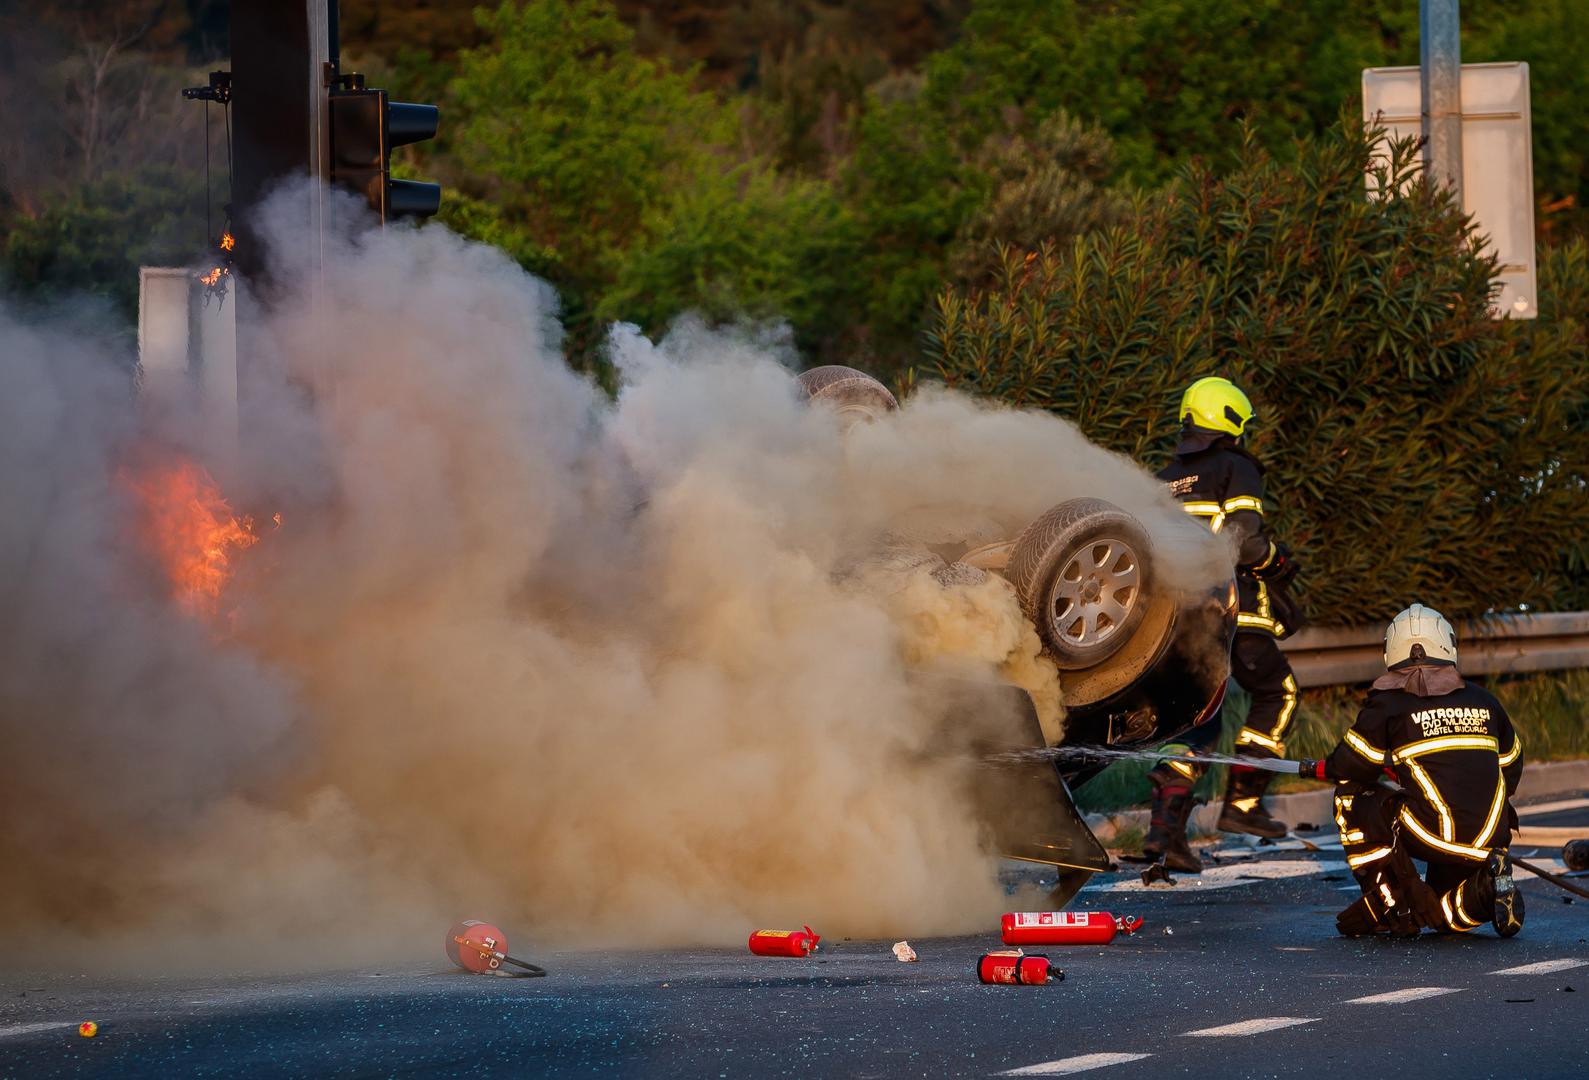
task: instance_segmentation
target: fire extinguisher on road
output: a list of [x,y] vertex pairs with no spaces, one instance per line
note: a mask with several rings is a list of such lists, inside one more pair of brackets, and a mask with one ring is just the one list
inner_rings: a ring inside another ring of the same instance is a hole
[[1047,957],[1039,955],[1025,955],[1020,949],[987,953],[977,960],[977,973],[980,981],[985,984],[1024,985],[1043,985],[1049,982],[1051,973],[1059,980],[1063,980],[1065,974],[1058,969],[1052,968]]
[[1002,939],[1008,945],[1089,945],[1110,943],[1120,933],[1131,935],[1143,925],[1142,917],[1116,916],[1102,912],[1015,912],[1005,914],[1001,919]]
[[817,949],[821,937],[806,925],[802,931],[756,930],[749,936],[749,949],[754,955],[768,956],[805,957]]

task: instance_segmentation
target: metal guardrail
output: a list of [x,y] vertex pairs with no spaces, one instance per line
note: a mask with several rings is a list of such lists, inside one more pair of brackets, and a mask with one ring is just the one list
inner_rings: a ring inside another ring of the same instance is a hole
[[[1458,623],[1457,632],[1461,670],[1474,675],[1589,668],[1589,612],[1497,616]],[[1383,626],[1364,628],[1307,628],[1279,645],[1290,661],[1300,687],[1318,687],[1370,682],[1383,672]]]

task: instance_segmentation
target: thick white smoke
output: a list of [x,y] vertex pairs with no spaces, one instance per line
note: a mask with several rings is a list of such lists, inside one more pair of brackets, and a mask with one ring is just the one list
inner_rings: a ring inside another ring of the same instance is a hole
[[[324,294],[285,296],[256,339],[240,466],[198,444],[183,408],[135,408],[124,365],[68,327],[24,323],[0,309],[0,647],[0,859],[15,869],[0,915],[13,942],[190,945],[206,955],[327,963],[403,946],[428,956],[451,919],[477,916],[556,939],[650,944],[737,941],[752,926],[810,923],[829,934],[905,935],[969,929],[1000,909],[1002,895],[963,794],[975,770],[941,748],[944,725],[978,722],[916,676],[925,666],[993,683],[1006,676],[1042,682],[1036,639],[1001,580],[947,590],[918,574],[888,589],[853,569],[884,541],[1010,537],[1049,506],[1076,496],[1106,496],[1159,530],[1180,520],[1152,479],[1051,416],[990,408],[958,394],[923,392],[887,419],[842,433],[835,417],[800,402],[778,335],[683,324],[658,344],[621,328],[610,343],[623,388],[614,402],[561,362],[553,295],[499,253],[433,227],[370,234],[330,250]],[[174,602],[162,570],[138,542],[136,501],[117,473],[175,445],[208,460],[235,504],[284,521],[238,559],[221,618],[201,618]],[[1164,569],[1187,589],[1208,586],[1229,569],[1212,543]]]

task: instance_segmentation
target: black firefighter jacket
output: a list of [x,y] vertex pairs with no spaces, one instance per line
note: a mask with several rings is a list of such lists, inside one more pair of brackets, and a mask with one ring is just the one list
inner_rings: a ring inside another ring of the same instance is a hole
[[1399,816],[1405,831],[1422,842],[1442,862],[1486,859],[1490,847],[1506,847],[1517,818],[1510,804],[1523,768],[1520,742],[1502,705],[1484,689],[1464,682],[1451,671],[1450,680],[1460,688],[1444,694],[1422,697],[1404,688],[1371,690],[1356,720],[1327,760],[1325,772],[1332,779],[1374,783],[1388,766],[1408,795]]
[[1278,559],[1278,549],[1265,527],[1263,465],[1230,439],[1193,429],[1186,430],[1170,464],[1157,474],[1187,513],[1206,521],[1213,531],[1234,534],[1238,546],[1237,579],[1239,598],[1238,631],[1268,633],[1280,638],[1299,628],[1295,617],[1287,626],[1269,584],[1260,577]]

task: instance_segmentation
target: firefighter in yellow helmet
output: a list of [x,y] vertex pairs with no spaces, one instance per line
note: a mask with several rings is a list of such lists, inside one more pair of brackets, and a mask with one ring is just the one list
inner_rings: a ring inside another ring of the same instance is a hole
[[[1280,757],[1297,702],[1297,682],[1276,641],[1298,630],[1302,620],[1286,589],[1298,569],[1287,548],[1271,536],[1265,524],[1264,466],[1242,446],[1242,438],[1255,413],[1244,392],[1224,377],[1206,377],[1187,388],[1180,404],[1181,435],[1172,460],[1159,474],[1186,512],[1233,540],[1239,607],[1237,631],[1232,651],[1232,676],[1251,698],[1249,715],[1236,740],[1238,754],[1263,757]],[[1185,742],[1148,775],[1154,790],[1152,821],[1144,852],[1174,870],[1197,871],[1202,865],[1186,842],[1186,825],[1192,805],[1192,788],[1206,768],[1185,759],[1184,753],[1209,748],[1221,731],[1218,716],[1190,733]],[[1271,774],[1249,767],[1232,767],[1218,828],[1267,838],[1286,835],[1287,827],[1269,815],[1262,802]]]
[[[1412,935],[1427,927],[1447,932],[1466,932],[1489,921],[1503,938],[1516,934],[1523,926],[1523,897],[1514,885],[1507,847],[1517,820],[1510,803],[1523,767],[1520,741],[1504,709],[1489,692],[1466,682],[1458,671],[1456,638],[1449,622],[1435,610],[1415,603],[1396,616],[1386,631],[1384,659],[1387,670],[1373,685],[1355,722],[1326,761],[1303,763],[1303,773],[1339,782],[1334,806],[1345,856],[1364,895],[1337,916],[1338,930],[1349,936],[1383,933]],[[1427,861],[1428,875],[1420,881],[1411,859]],[[1396,786],[1382,782],[1386,771],[1394,774]]]

